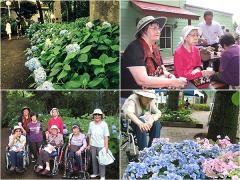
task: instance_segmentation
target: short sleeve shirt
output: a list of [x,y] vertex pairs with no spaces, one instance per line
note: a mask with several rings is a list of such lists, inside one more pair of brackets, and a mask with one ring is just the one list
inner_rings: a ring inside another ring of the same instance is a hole
[[135,40],[129,44],[121,58],[121,89],[142,89],[135,81],[133,77],[128,68],[128,67],[141,66],[145,66],[144,57],[144,52],[143,48],[140,43],[138,39]]
[[109,132],[108,126],[106,122],[104,121],[103,121],[99,124],[97,124],[93,121],[91,121],[89,126],[88,133],[91,137],[90,142],[91,144],[89,145],[96,147],[104,147],[104,138],[110,135]]

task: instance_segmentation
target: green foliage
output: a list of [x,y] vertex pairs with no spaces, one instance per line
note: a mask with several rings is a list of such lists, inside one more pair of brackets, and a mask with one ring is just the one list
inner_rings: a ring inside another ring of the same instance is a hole
[[191,116],[190,118],[192,112],[191,111],[191,110],[182,109],[182,110],[175,111],[171,111],[163,109],[162,111],[162,115],[160,119],[160,121],[175,121],[188,122],[192,122]]
[[[78,88],[87,89],[113,89],[118,88],[119,82],[119,25],[112,24],[111,26],[104,26],[98,21],[93,22],[94,26],[91,28],[86,28],[87,18],[81,18],[72,23],[52,24],[34,24],[29,27],[27,35],[31,41],[31,45],[37,47],[36,51],[32,52],[28,57],[38,57],[47,74],[47,81],[52,82],[55,89],[80,89]],[[68,54],[65,47],[70,44],[78,44],[80,47],[80,51],[75,52]],[[59,35],[61,30],[67,30],[67,33]]]
[[210,106],[207,104],[192,104],[190,105],[191,109],[192,109],[200,111],[210,111]]

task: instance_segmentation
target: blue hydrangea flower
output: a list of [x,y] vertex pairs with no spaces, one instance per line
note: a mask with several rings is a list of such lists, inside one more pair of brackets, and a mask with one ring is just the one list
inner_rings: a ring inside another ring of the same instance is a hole
[[80,50],[80,46],[77,44],[70,44],[66,46],[66,50],[68,54],[75,53],[73,52],[78,52]]
[[47,75],[46,77],[46,73],[44,69],[45,68],[39,67],[38,69],[34,70],[34,79],[37,84],[42,84],[45,82]]
[[68,30],[61,30],[59,34],[61,36],[63,36],[68,33]]
[[29,68],[28,69],[31,71],[35,71],[34,70],[39,68],[40,66],[41,68],[41,64],[39,60],[37,60],[39,59],[35,57],[30,59],[26,62],[25,61],[25,66]]

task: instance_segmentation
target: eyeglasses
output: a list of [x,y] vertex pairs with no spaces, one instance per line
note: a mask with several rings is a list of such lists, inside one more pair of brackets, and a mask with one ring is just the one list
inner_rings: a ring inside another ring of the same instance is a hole
[[159,27],[149,27],[149,29],[153,29],[155,31],[160,31],[162,29]]
[[103,114],[96,114],[98,113],[94,114],[94,116],[101,116]]
[[22,132],[20,130],[16,130],[15,132]]

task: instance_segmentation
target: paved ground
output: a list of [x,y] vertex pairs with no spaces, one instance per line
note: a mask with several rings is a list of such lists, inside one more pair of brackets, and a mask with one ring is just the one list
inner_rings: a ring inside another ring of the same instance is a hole
[[[170,142],[181,142],[182,140],[189,139],[194,139],[194,136],[200,133],[207,133],[208,129],[207,124],[210,111],[193,111],[191,117],[197,120],[198,122],[203,124],[203,128],[202,129],[192,128],[188,128],[170,127],[163,127],[161,130],[161,137],[164,138],[169,138],[170,140]],[[127,157],[125,151],[122,151],[121,154],[121,160],[120,164],[121,164],[120,171],[120,175],[121,177],[124,172],[124,168],[125,169],[128,163]]]
[[2,89],[29,89],[29,86],[31,82],[29,80],[25,80],[30,76],[30,71],[24,66],[26,59],[24,51],[30,46],[29,42],[24,38],[25,39],[21,39],[17,40],[14,36],[13,40],[9,41],[7,39],[1,40],[1,85]]

